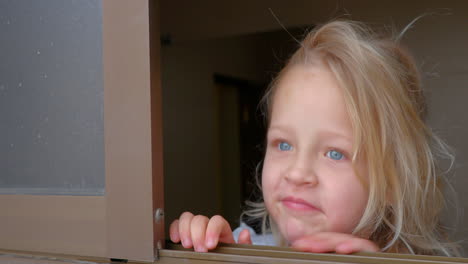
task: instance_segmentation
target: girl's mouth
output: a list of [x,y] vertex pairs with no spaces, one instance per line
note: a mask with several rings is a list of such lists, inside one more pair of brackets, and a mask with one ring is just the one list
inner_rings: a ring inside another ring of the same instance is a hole
[[282,199],[281,202],[285,207],[291,210],[297,211],[301,211],[305,212],[310,211],[319,211],[319,209],[314,206],[306,201],[302,199],[289,196]]

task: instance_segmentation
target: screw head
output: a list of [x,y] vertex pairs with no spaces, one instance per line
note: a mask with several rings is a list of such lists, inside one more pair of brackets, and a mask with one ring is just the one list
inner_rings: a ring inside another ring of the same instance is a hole
[[163,220],[164,216],[164,210],[161,208],[157,208],[155,212],[155,215],[154,215],[156,223],[158,223]]

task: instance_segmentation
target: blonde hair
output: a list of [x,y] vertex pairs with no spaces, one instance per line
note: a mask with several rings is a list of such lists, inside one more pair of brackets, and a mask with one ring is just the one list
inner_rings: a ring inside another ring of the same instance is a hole
[[[441,190],[442,172],[436,162],[437,157],[447,158],[453,162],[453,158],[448,147],[425,125],[426,107],[418,70],[414,61],[396,40],[381,37],[362,23],[351,21],[333,21],[316,28],[308,34],[268,89],[262,101],[268,126],[277,83],[290,68],[299,65],[305,66],[322,65],[331,71],[342,89],[354,134],[353,165],[359,157],[367,167],[368,181],[358,175],[370,192],[364,215],[352,234],[370,234],[369,238],[386,252],[393,252],[452,256],[458,254],[455,245],[446,242],[439,220],[439,214],[445,204]],[[273,232],[278,236],[274,222],[270,219],[263,203],[248,202],[251,208],[244,213],[252,217],[261,217],[263,221],[263,231],[267,229],[268,219]]]

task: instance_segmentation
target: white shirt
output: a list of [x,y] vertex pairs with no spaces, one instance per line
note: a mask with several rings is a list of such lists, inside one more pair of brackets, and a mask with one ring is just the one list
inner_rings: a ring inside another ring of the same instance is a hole
[[249,226],[243,222],[241,222],[240,226],[233,231],[233,235],[236,242],[237,244],[240,232],[245,229],[249,230],[249,231],[253,245],[255,245],[276,246],[276,242],[272,233],[262,234],[256,234],[254,230]]

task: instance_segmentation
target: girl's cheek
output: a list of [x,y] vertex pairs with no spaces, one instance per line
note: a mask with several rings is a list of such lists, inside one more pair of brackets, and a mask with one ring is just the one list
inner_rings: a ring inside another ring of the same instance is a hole
[[283,153],[273,153],[270,155],[266,155],[264,160],[262,176],[262,183],[263,187],[272,192],[279,188],[284,179],[290,163],[292,161],[291,156],[287,153]]
[[272,177],[271,174],[270,162],[269,162],[265,159],[263,166],[262,175],[262,185],[265,185],[261,187],[266,187],[266,185],[269,185]]
[[276,165],[276,163],[266,157],[264,161],[263,169],[262,174],[262,188],[264,193],[264,197],[269,195],[272,191],[274,187],[276,181],[277,183],[279,174],[278,175],[279,170]]

